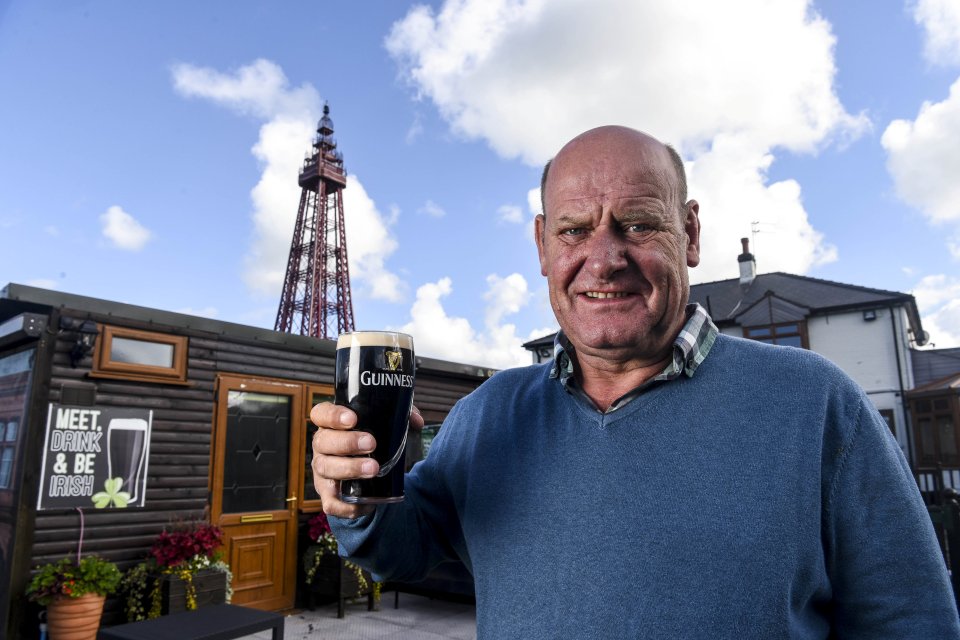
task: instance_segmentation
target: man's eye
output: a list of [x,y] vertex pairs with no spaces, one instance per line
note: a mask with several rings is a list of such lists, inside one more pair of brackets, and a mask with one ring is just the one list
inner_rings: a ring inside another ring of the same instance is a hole
[[569,228],[561,231],[561,235],[568,236],[573,236],[580,235],[584,232],[584,228]]
[[638,223],[627,226],[627,231],[633,233],[642,233],[651,231],[653,228],[651,225]]

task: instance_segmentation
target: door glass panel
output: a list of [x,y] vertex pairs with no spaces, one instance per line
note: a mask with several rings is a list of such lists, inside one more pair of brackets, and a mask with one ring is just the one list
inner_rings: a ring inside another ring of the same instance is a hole
[[287,396],[229,390],[223,473],[222,511],[227,513],[286,510],[291,402],[291,398]]
[[[304,500],[320,500],[320,497],[315,488],[312,471],[312,463],[313,455],[312,444],[313,436],[318,429],[308,418],[306,428],[305,451],[304,462],[305,460],[304,476]],[[310,408],[319,403],[327,401],[333,402],[334,398],[333,395],[324,393],[313,393],[311,399]]]

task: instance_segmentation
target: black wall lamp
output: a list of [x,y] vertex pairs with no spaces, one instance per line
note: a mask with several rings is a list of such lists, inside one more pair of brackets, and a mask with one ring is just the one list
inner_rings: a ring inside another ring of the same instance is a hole
[[95,344],[97,336],[99,332],[96,322],[89,320],[78,320],[66,318],[61,318],[60,323],[61,330],[68,331],[72,331],[76,333],[76,339],[69,354],[71,366],[75,368],[81,360],[91,352]]

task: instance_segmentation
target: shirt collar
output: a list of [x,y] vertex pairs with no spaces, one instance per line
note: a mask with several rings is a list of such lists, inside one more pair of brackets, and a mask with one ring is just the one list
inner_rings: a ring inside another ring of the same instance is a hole
[[[662,372],[639,387],[636,391],[642,390],[654,382],[674,379],[683,374],[690,378],[707,356],[718,334],[718,330],[706,310],[696,302],[686,306],[687,321],[673,342],[672,357]],[[573,346],[561,330],[557,333],[554,343],[554,357],[550,377],[557,378],[569,391],[574,380],[574,360],[571,356],[574,352]],[[615,403],[611,410],[625,403],[624,401],[635,396],[634,391]]]

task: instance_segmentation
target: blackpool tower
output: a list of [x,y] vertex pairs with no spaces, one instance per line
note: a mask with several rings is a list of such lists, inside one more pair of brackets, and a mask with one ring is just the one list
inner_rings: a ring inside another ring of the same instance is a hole
[[342,155],[333,136],[333,123],[329,115],[329,106],[325,104],[311,152],[305,160],[299,174],[301,197],[289,254],[285,278],[275,324],[275,330],[321,338],[335,339],[339,333],[355,330],[348,265],[342,194],[346,181]]

